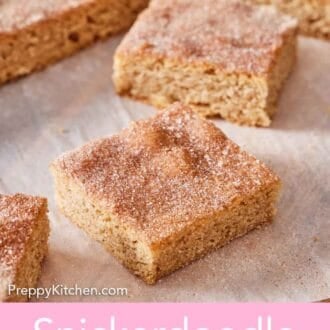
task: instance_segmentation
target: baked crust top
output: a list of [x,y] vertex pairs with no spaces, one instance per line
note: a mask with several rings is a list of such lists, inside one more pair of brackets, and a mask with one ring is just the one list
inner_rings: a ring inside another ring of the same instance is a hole
[[206,70],[210,67],[215,67],[231,72],[265,73],[270,70],[277,50],[283,45],[285,35],[297,30],[297,20],[281,13],[273,6],[252,6],[236,0],[166,0],[153,0],[148,8],[139,17],[131,30],[126,36],[117,51],[117,55],[133,54],[144,56],[152,55],[161,59],[170,59],[176,61],[204,66]]
[[224,210],[236,198],[242,198],[270,184],[278,182],[279,178],[262,163],[242,150],[225,136],[212,122],[202,119],[189,108],[177,103],[148,120],[131,123],[130,127],[114,136],[93,141],[76,150],[64,154],[52,163],[51,169],[74,180],[97,206],[105,210],[122,222],[131,225],[153,243],[183,228],[194,220],[213,216]]
[[16,268],[24,252],[27,243],[32,233],[33,227],[41,211],[44,209],[47,202],[46,199],[39,197],[34,197],[21,194],[17,194],[8,196],[0,194],[0,301],[4,299],[7,291],[7,285],[11,282],[15,275]]

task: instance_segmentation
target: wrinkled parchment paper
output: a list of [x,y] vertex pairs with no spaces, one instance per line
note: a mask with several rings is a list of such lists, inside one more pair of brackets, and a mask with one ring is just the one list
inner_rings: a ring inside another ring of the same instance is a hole
[[48,170],[49,162],[63,152],[78,146],[91,139],[115,133],[127,126],[131,120],[146,118],[154,114],[154,110],[150,107],[115,96],[111,79],[112,69],[112,55],[121,38],[117,37],[93,47],[42,72],[0,88],[0,192],[5,193],[23,192],[49,197],[51,226],[50,249],[39,284],[40,287],[49,287],[53,284],[84,287],[119,287],[128,289],[128,297],[80,297],[52,296],[48,301],[209,301],[315,301],[330,297],[330,43],[304,38],[300,39],[298,64],[286,86],[280,102],[280,110],[271,128],[263,129],[241,127],[219,120],[215,121],[229,137],[272,167],[283,179],[284,187],[279,206],[279,211],[273,225],[261,230],[255,231],[164,279],[154,286],[148,286],[127,271],[97,243],[74,226],[57,211],[54,202],[52,180]]

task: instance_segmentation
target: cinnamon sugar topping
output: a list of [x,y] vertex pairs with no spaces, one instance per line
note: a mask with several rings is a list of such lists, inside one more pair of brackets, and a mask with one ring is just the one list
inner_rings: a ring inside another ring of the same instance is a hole
[[117,135],[91,142],[79,149],[65,154],[53,163],[54,167],[76,181],[99,207],[104,208],[124,222],[132,224],[152,241],[178,230],[197,218],[213,216],[225,208],[236,198],[250,194],[268,184],[272,184],[278,180],[277,176],[263,164],[243,151],[226,137],[213,123],[202,119],[188,108],[180,104],[176,104],[151,119],[134,123]]
[[211,64],[231,72],[241,71],[246,72],[261,73],[268,72],[276,52],[282,45],[284,36],[297,29],[297,21],[289,16],[284,15],[271,6],[251,6],[236,0],[166,0],[153,0],[149,7],[139,18],[119,48],[118,53],[133,53],[138,54],[150,53],[156,57],[195,63]]

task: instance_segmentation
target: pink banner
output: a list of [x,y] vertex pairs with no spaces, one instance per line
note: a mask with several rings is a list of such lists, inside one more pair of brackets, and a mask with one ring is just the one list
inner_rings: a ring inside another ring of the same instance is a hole
[[330,304],[325,304],[0,304],[0,329],[7,330],[330,330]]

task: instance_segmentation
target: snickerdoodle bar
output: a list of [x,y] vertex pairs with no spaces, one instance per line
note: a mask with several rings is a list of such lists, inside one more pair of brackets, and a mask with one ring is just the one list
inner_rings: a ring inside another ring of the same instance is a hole
[[98,39],[103,39],[109,35],[116,33],[128,28],[134,21],[137,15],[147,4],[149,0],[28,0],[8,0],[0,2],[0,84],[44,67],[74,53]]
[[277,7],[285,13],[297,18],[299,22],[299,29],[301,33],[310,36],[323,39],[330,40],[330,1],[328,0],[258,0],[246,0],[247,2],[255,4],[271,4]]
[[270,222],[273,217],[280,184],[279,178],[261,162],[242,150],[222,133],[213,123],[202,118],[187,107],[180,104],[175,104],[151,119],[132,123],[130,127],[116,135],[91,142],[80,148],[61,156],[51,164],[51,171],[54,177],[57,203],[62,212],[74,223],[83,229],[93,238],[101,243],[129,269],[149,284],[155,283],[158,279],[186,265],[219,247],[261,225]]
[[295,19],[281,13],[273,6],[253,6],[234,0],[170,0],[166,1],[154,0],[146,10],[141,14],[116,51],[114,62],[114,73],[113,77],[116,89],[119,94],[141,100],[161,108],[177,101],[183,102],[205,116],[219,115],[228,120],[240,124],[255,126],[269,126],[276,107],[278,97],[283,84],[292,69],[296,55],[296,41],[297,23]]
[[[41,270],[41,264],[48,250],[49,223],[47,215],[47,200],[40,197],[35,197],[19,194],[9,196],[0,194],[0,301],[25,301],[27,297],[20,294],[20,290],[33,288],[36,286]],[[10,292],[9,287],[16,290]]]

